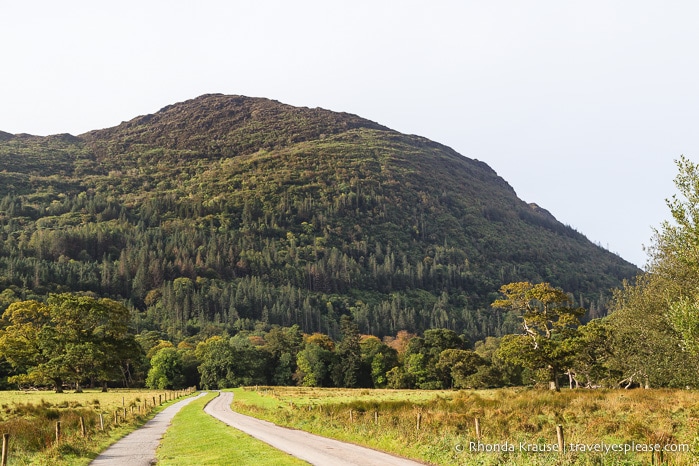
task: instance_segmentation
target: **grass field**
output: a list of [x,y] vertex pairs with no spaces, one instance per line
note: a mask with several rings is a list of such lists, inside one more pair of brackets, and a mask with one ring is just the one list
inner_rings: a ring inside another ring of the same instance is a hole
[[[161,409],[160,402],[164,405],[177,396],[177,392],[145,390],[114,390],[104,393],[99,390],[86,390],[82,393],[57,393],[46,391],[0,391],[0,433],[9,433],[9,465],[42,465],[61,466],[86,465],[100,452],[112,443],[146,422],[153,414]],[[56,442],[56,422],[60,422],[61,438]],[[81,418],[86,431],[84,437],[81,428]]]
[[[526,389],[509,389],[474,391],[427,391],[322,389],[293,387],[261,387],[256,389],[235,389],[234,410],[285,425],[369,446],[434,464],[489,465],[641,465],[650,464],[687,465],[699,464],[699,392],[680,390],[566,390],[559,393]],[[566,445],[564,454],[558,453],[557,425],[562,426]],[[480,423],[480,438],[476,435],[475,418]]]

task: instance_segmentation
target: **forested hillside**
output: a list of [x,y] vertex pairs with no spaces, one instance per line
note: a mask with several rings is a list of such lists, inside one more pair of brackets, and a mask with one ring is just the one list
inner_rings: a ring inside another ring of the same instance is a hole
[[605,315],[609,291],[637,273],[637,268],[589,241],[580,233],[558,222],[546,210],[518,199],[512,188],[483,162],[466,158],[449,148],[418,136],[405,135],[353,115],[284,105],[274,101],[234,96],[206,95],[109,128],[80,135],[35,136],[0,134],[0,311],[16,299],[42,298],[53,292],[86,291],[129,303],[136,331],[154,330],[175,339],[277,324],[339,337],[340,316],[352,314],[360,332],[381,336],[440,327],[451,329],[473,341],[514,331],[519,321],[488,309],[501,285],[514,281],[549,282],[573,294],[576,304],[589,310],[588,317]]

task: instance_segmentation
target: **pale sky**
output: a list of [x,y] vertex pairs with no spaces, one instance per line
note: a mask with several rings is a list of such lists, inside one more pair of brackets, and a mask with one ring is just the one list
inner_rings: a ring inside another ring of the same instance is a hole
[[664,201],[674,192],[675,161],[681,154],[699,161],[699,1],[531,0],[429,1],[357,0],[350,1],[122,0],[118,2],[37,0],[3,1],[0,10],[0,131],[41,135],[84,132],[107,127],[208,92],[272,98],[288,104],[351,112],[405,133],[421,135],[451,147],[463,155],[486,162],[511,185],[523,200],[538,204],[594,241],[641,267],[647,260],[642,246],[652,244],[652,229],[670,216]]

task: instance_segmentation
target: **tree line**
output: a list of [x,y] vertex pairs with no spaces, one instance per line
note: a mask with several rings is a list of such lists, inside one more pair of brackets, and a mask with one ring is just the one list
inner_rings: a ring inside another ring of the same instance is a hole
[[[681,334],[673,331],[670,323],[643,321],[637,313],[638,298],[648,298],[645,281],[619,291],[616,311],[607,318],[580,323],[585,309],[574,306],[568,294],[546,283],[517,282],[502,286],[500,298],[492,303],[494,313],[508,311],[517,315],[519,331],[502,337],[489,337],[472,345],[463,336],[447,328],[428,329],[419,335],[404,330],[383,338],[360,333],[356,321],[349,315],[340,316],[340,338],[336,339],[322,332],[304,333],[299,326],[258,325],[254,330],[241,330],[232,335],[214,325],[178,342],[165,339],[165,334],[147,329],[135,334],[129,310],[113,300],[80,294],[51,295],[47,301],[14,301],[4,311],[0,327],[0,368],[9,384],[24,386],[51,386],[60,392],[64,387],[101,386],[142,386],[173,389],[196,385],[209,390],[247,385],[295,385],[319,387],[434,389],[492,388],[521,385],[539,385],[558,390],[563,383],[573,388],[652,386],[680,387],[695,386],[699,357],[688,346],[678,351]],[[652,343],[637,336],[640,329],[653,338]]]

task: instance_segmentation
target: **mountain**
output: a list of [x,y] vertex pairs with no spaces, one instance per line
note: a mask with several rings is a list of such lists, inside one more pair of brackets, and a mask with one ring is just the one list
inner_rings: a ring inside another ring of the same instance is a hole
[[205,95],[114,126],[80,135],[35,136],[0,133],[0,286],[0,308],[13,298],[40,297],[54,291],[81,290],[128,301],[134,308],[135,325],[181,338],[218,327],[249,330],[261,325],[298,323],[305,330],[337,334],[339,317],[351,312],[363,332],[381,335],[443,326],[465,333],[471,340],[512,330],[516,321],[488,309],[501,284],[520,280],[547,281],[566,290],[595,317],[604,314],[608,291],[639,272],[635,266],[588,241],[584,235],[557,221],[547,210],[519,199],[513,189],[485,163],[462,156],[446,146],[415,135],[405,135],[355,115],[286,105],[271,100],[238,96]]

